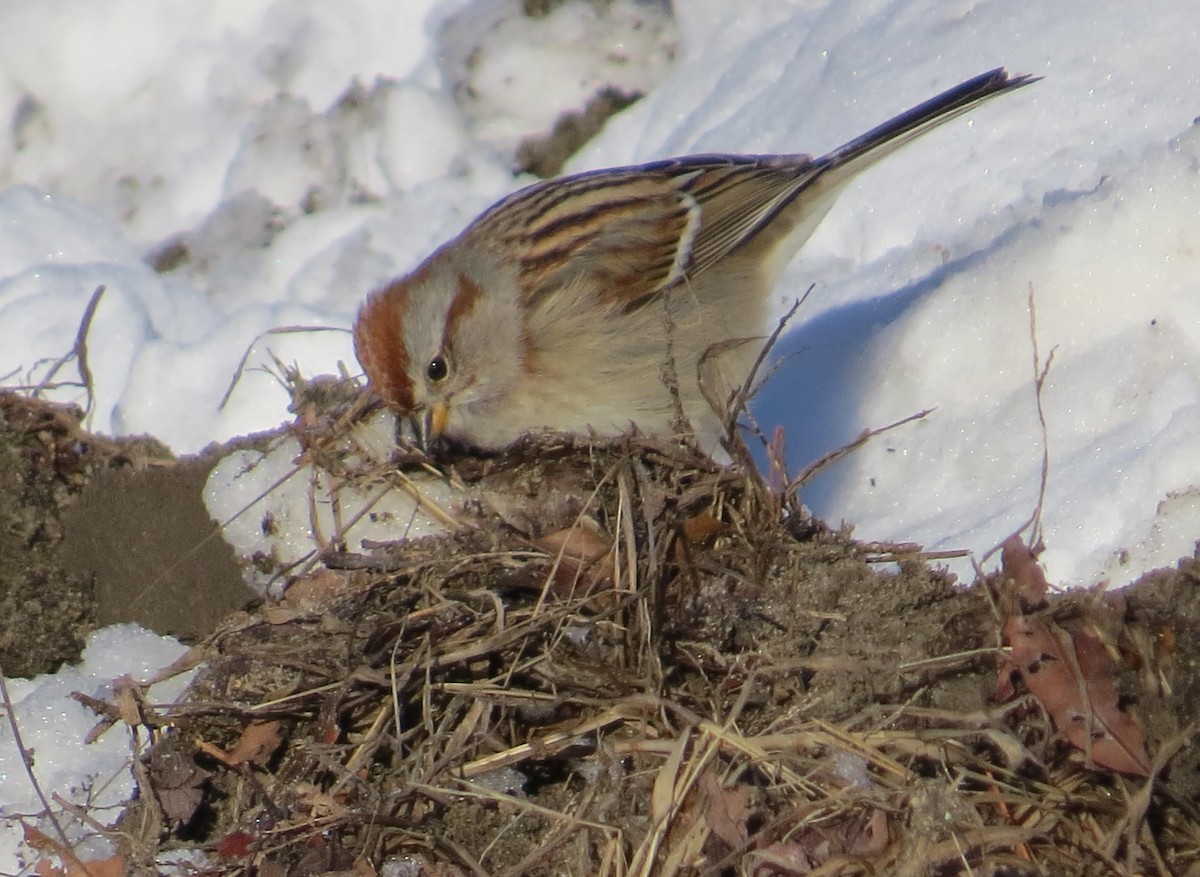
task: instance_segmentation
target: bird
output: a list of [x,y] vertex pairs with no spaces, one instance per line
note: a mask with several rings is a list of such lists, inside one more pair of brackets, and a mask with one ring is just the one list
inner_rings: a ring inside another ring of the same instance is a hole
[[818,158],[803,154],[699,154],[584,172],[534,183],[496,202],[411,272],[382,284],[367,295],[354,320],[354,348],[373,394],[411,425],[422,447],[457,447],[486,454],[502,451],[527,434],[547,432],[614,438],[635,427],[644,434],[678,436],[713,449],[722,438],[728,419],[711,400],[730,400],[747,380],[759,355],[773,287],[783,269],[816,228],[847,184],[861,172],[928,131],[1039,78],[997,68],[956,85]]

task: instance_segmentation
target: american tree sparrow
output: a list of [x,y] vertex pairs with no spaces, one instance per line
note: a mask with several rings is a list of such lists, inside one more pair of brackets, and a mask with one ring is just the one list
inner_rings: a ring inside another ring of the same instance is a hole
[[647,433],[669,433],[687,417],[703,443],[719,438],[723,425],[700,389],[701,378],[722,399],[744,383],[760,347],[752,341],[763,334],[770,292],[783,267],[808,238],[850,179],[904,144],[985,101],[1036,80],[996,69],[954,87],[819,158],[802,155],[697,155],[578,174],[536,183],[497,202],[411,273],[370,293],[353,326],[356,352],[375,393],[399,415],[411,418],[422,440],[440,437],[486,451],[503,449],[525,433],[541,429],[583,434],[618,435],[634,424]]

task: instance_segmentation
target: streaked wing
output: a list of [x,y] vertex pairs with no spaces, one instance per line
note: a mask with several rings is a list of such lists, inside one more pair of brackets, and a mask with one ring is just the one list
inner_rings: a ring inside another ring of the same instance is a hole
[[[1036,80],[1032,77],[1011,77],[1001,68],[965,82],[901,114],[820,159],[802,155],[696,155],[631,167],[601,170],[538,183],[495,204],[474,223],[467,233],[497,244],[515,260],[530,305],[568,283],[585,278],[608,299],[633,309],[683,279],[699,276],[755,236],[790,206],[791,221],[811,231],[820,218],[805,211],[826,211],[838,189],[859,172],[921,134],[999,94]],[[821,194],[810,201],[796,199],[819,181]]]
[[693,197],[700,206],[700,227],[693,236],[684,267],[685,273],[692,278],[713,266],[764,227],[805,188],[823,173],[829,162],[804,155],[782,155],[778,156],[695,156],[679,161],[680,169],[690,168],[681,182],[682,189]]
[[633,309],[685,277],[694,277],[716,263],[766,223],[819,169],[805,156],[746,156],[712,155],[672,159],[639,166],[596,171],[536,184],[498,203],[476,221],[470,232],[502,244],[518,261],[518,269],[532,301],[573,280],[586,276],[607,297]]
[[683,191],[670,173],[644,166],[593,172],[536,184],[499,202],[476,221],[469,233],[480,233],[482,240],[500,241],[506,253],[511,253],[533,306],[537,298],[583,276],[607,294],[627,303],[643,301],[682,277],[691,241],[701,221],[695,198]]

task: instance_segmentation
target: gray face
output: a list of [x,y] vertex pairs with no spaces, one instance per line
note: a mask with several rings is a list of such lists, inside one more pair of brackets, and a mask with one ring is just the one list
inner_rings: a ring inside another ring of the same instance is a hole
[[452,262],[441,253],[416,272],[403,318],[408,371],[413,390],[413,407],[439,411],[447,436],[463,438],[464,421],[488,415],[489,411],[501,406],[520,378],[523,356],[523,330],[515,281],[471,263],[460,251]]

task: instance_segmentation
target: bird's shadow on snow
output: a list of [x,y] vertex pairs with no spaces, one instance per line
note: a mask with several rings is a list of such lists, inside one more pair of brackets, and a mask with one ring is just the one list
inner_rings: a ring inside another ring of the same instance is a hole
[[[1030,220],[1008,228],[984,246],[942,264],[919,279],[881,295],[831,308],[809,320],[803,319],[803,307],[793,319],[794,326],[780,339],[770,359],[776,369],[758,390],[750,404],[751,414],[768,440],[778,426],[784,429],[788,471],[793,475],[823,456],[852,442],[862,431],[887,425],[873,421],[859,408],[872,382],[887,365],[877,355],[882,341],[894,325],[956,275],[972,271],[1038,222]],[[835,463],[805,485],[802,500],[820,516],[829,510],[838,493],[855,487],[846,483],[846,467]],[[758,440],[749,439],[760,466],[765,466],[766,454]],[[936,400],[916,400],[911,414],[936,405]],[[813,293],[820,295],[820,284]],[[887,441],[886,435],[874,440]]]

